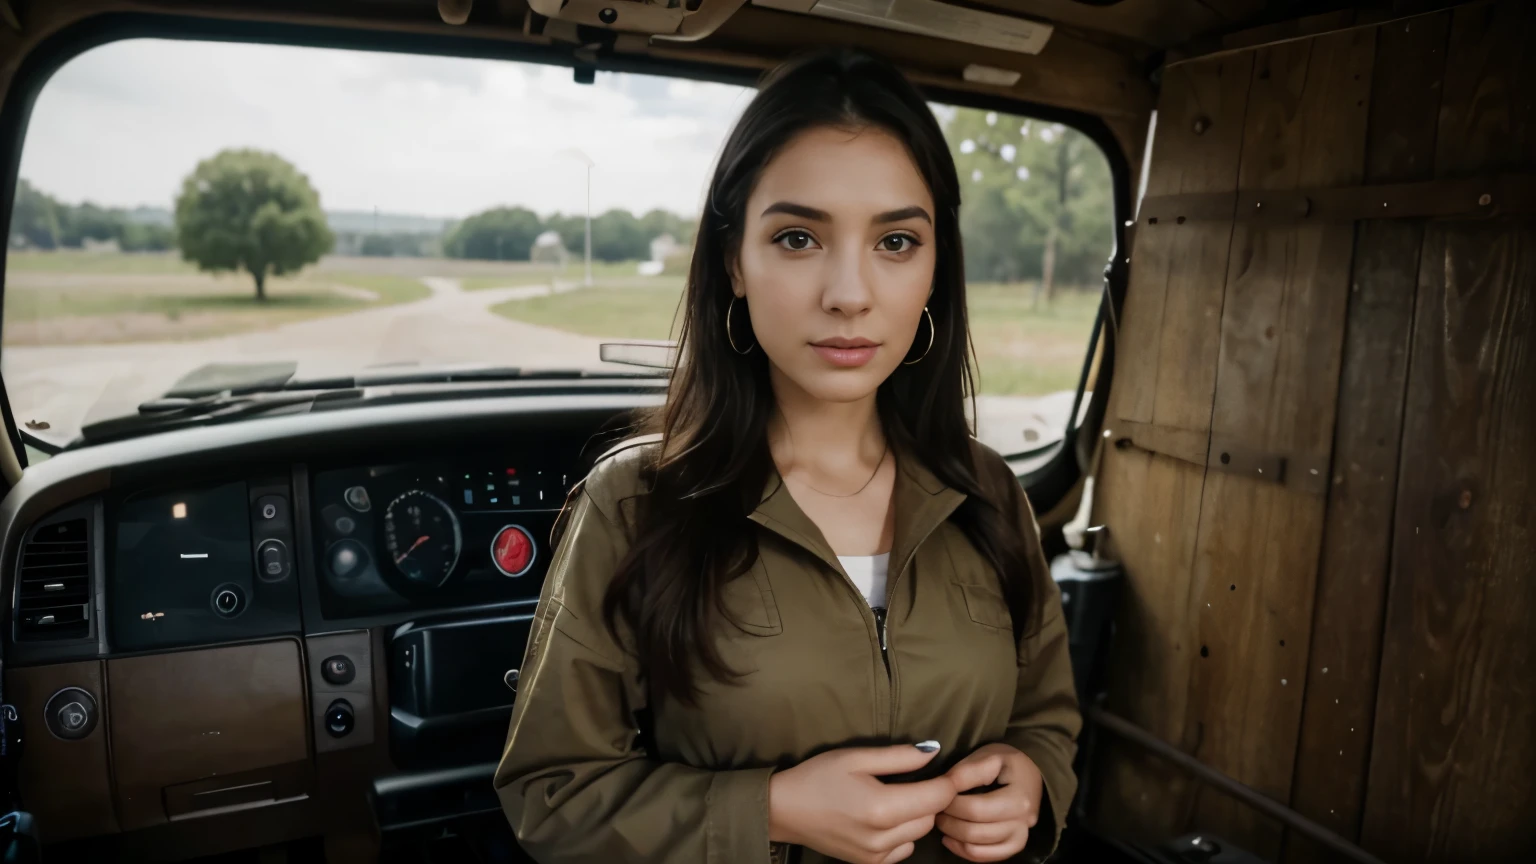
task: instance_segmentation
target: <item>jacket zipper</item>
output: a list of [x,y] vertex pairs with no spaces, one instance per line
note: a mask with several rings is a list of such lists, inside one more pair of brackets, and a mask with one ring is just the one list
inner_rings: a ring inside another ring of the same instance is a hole
[[[876,617],[880,647],[887,674],[888,686],[889,717],[888,722],[890,732],[894,732],[897,709],[897,701],[893,692],[894,680],[890,666],[889,647],[888,617],[886,608],[876,609]],[[932,532],[931,528],[929,534],[925,534],[912,549],[897,571],[888,580],[886,604],[895,596],[901,578],[915,559],[917,550]]]
[[879,644],[888,679],[890,678],[890,666],[888,650],[888,639],[887,610],[883,607],[875,607],[873,611],[876,622]]

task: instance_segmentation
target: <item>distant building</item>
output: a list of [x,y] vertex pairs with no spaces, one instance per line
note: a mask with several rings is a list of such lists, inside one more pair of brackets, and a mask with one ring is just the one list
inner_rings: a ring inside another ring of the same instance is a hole
[[121,251],[120,244],[115,238],[103,240],[97,240],[88,238],[82,238],[81,247],[85,252],[100,253],[117,253]]
[[568,260],[569,254],[559,233],[553,230],[548,230],[537,236],[530,249],[530,262],[552,264],[557,266],[564,267]]
[[664,262],[669,258],[685,250],[671,234],[663,234],[650,241],[650,260],[654,262]]

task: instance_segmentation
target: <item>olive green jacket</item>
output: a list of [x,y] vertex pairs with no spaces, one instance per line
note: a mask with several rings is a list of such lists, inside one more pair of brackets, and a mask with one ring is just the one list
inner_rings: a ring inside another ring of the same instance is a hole
[[[640,445],[601,460],[585,483],[546,578],[523,665],[506,747],[494,783],[521,846],[543,864],[642,862],[761,864],[777,861],[824,862],[820,853],[769,844],[767,794],[770,774],[831,748],[938,740],[943,747],[930,768],[941,772],[983,744],[1004,741],[1029,755],[1043,774],[1047,800],[1024,857],[1040,859],[1053,851],[1077,784],[1071,767],[1080,723],[1059,593],[1048,574],[1033,514],[1015,477],[998,454],[976,443],[976,469],[984,485],[1016,515],[1045,604],[1037,627],[1016,646],[998,576],[949,517],[966,496],[941,483],[915,458],[899,458],[894,490],[895,526],[883,628],[817,528],[774,474],[751,518],[759,535],[760,558],[750,573],[726,585],[726,602],[740,626],[722,622],[718,635],[723,660],[746,675],[733,685],[704,680],[696,708],[650,697],[633,653],[608,633],[599,610],[606,587],[628,545],[619,501],[640,493]],[[958,861],[933,832],[919,843],[911,862]],[[646,707],[654,718],[653,750],[639,746],[636,712]]]

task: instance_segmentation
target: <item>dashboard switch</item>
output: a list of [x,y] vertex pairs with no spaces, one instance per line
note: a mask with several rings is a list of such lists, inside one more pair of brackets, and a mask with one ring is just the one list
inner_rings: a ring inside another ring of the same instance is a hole
[[322,676],[329,683],[335,686],[343,686],[353,681],[356,673],[355,665],[348,657],[341,655],[335,655],[324,660],[322,664]]
[[350,733],[354,727],[355,720],[352,708],[349,702],[344,699],[338,699],[330,704],[324,716],[326,730],[333,738],[341,738]]
[[237,585],[230,583],[225,583],[214,589],[210,599],[210,603],[214,611],[222,617],[232,618],[240,614],[244,609],[246,604],[244,591]]
[[97,702],[90,693],[80,688],[70,687],[58,691],[49,699],[44,709],[45,722],[50,732],[56,737],[67,740],[77,740],[87,737],[95,728],[98,718]]
[[270,582],[280,581],[287,576],[289,569],[289,558],[286,545],[282,541],[275,539],[268,539],[258,545],[257,552],[258,573],[263,580]]
[[256,502],[256,514],[259,523],[269,525],[286,525],[288,521],[288,507],[287,502],[283,497],[274,495],[260,497]]
[[507,525],[500,530],[493,541],[491,551],[494,565],[504,576],[515,577],[522,576],[532,567],[536,554],[536,548],[532,535],[520,525]]

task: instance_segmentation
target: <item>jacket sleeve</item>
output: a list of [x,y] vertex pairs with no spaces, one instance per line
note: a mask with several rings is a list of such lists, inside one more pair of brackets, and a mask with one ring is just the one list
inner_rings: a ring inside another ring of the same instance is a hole
[[1029,630],[1021,641],[1018,660],[1018,683],[1005,742],[1025,753],[1040,768],[1046,793],[1041,805],[1041,820],[1032,831],[1023,858],[1037,862],[1051,856],[1059,842],[1078,783],[1072,766],[1082,722],[1068,648],[1068,635],[1059,590],[1049,572],[1033,511],[1019,484],[1008,471],[1008,482],[1019,524],[1030,552],[1032,574],[1036,580],[1038,601],[1042,604],[1036,628]]
[[628,543],[614,513],[609,513],[585,490],[573,505],[569,524],[548,571],[523,663],[509,734],[494,784],[518,841],[526,852],[543,864],[679,861],[731,864],[769,861],[767,793],[771,768],[715,772],[659,761],[639,748],[635,712],[645,706],[645,690],[634,657],[612,638],[601,618],[601,598]]

